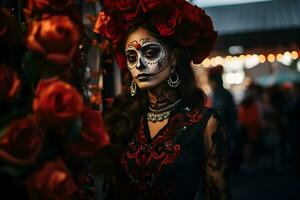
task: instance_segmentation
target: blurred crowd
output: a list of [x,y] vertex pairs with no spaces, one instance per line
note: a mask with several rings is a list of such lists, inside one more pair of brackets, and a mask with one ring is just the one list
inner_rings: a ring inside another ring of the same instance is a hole
[[236,103],[231,92],[223,87],[222,76],[223,66],[212,67],[208,71],[208,76],[209,84],[212,90],[211,95],[209,95],[209,101],[212,106],[223,112],[225,125],[229,132],[231,143],[231,160],[233,172],[239,172],[247,174],[268,173],[290,173],[300,175],[300,83],[287,83],[280,85],[274,85],[266,88],[253,83],[248,85],[247,89],[244,92],[243,99],[238,103]]

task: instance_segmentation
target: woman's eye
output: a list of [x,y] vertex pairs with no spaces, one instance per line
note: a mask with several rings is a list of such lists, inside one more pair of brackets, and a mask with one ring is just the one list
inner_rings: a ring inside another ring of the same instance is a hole
[[146,53],[144,54],[146,58],[151,59],[156,58],[157,57],[159,53],[159,49],[150,49],[144,52]]
[[136,61],[137,60],[136,55],[127,55],[127,60],[132,63]]

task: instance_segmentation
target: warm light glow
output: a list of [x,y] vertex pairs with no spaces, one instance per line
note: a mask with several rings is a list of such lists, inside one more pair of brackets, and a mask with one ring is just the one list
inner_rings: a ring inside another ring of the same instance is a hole
[[279,62],[281,62],[283,58],[283,55],[280,53],[276,55],[276,60]]
[[284,54],[281,62],[286,65],[289,66],[290,65],[292,61],[292,57],[290,52],[285,52]]
[[266,57],[263,55],[259,55],[259,61],[260,63],[264,63],[266,61]]
[[244,55],[240,55],[239,58],[241,60],[245,60],[246,58],[246,56]]
[[220,56],[218,56],[215,58],[216,60],[217,65],[223,65],[224,62],[222,57]]
[[224,82],[228,84],[241,84],[243,81],[245,77],[245,73],[242,71],[238,72],[233,72],[224,74],[223,77]]
[[269,62],[274,62],[275,60],[275,55],[273,54],[269,54],[267,58]]
[[252,56],[253,55],[247,54],[246,57],[246,59],[250,59]]
[[246,58],[245,63],[245,68],[249,69],[253,67],[254,67],[259,64],[259,59],[258,55],[255,54],[253,55],[248,58]]
[[217,67],[217,61],[215,57],[211,59],[211,65],[215,67],[216,65]]
[[294,60],[298,59],[298,55],[297,51],[292,51],[291,56],[293,60]]
[[228,61],[230,61],[232,58],[232,56],[226,56],[225,60]]
[[206,68],[210,66],[211,64],[211,63],[210,59],[206,58],[202,63],[205,68],[206,66]]
[[289,57],[291,57],[291,53],[287,51],[284,53],[284,56]]

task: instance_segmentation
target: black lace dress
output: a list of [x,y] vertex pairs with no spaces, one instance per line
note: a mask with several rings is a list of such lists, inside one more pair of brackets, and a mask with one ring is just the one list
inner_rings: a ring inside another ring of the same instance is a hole
[[[215,110],[206,108],[202,109],[191,109],[190,107],[180,104],[172,113],[166,126],[164,126],[154,138],[150,137],[149,129],[145,115],[141,121],[140,126],[134,138],[129,142],[122,155],[120,171],[121,183],[120,191],[118,193],[118,199],[128,199],[133,200],[137,199],[148,200],[148,199],[155,200],[184,200],[204,199],[213,200],[230,199],[230,193],[228,163],[228,151],[227,140],[224,131],[220,122],[220,113]],[[207,126],[208,121],[213,121],[211,126]]]

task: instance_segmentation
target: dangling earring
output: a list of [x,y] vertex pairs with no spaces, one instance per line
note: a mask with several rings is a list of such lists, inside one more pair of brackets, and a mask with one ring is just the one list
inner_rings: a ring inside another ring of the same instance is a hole
[[135,82],[133,81],[135,80],[133,80],[130,86],[130,90],[131,96],[135,96],[136,92],[136,88],[137,90],[136,86],[137,87]]
[[174,67],[171,72],[167,81],[168,85],[173,88],[177,88],[179,86],[180,82],[179,76],[176,70],[175,69]]

